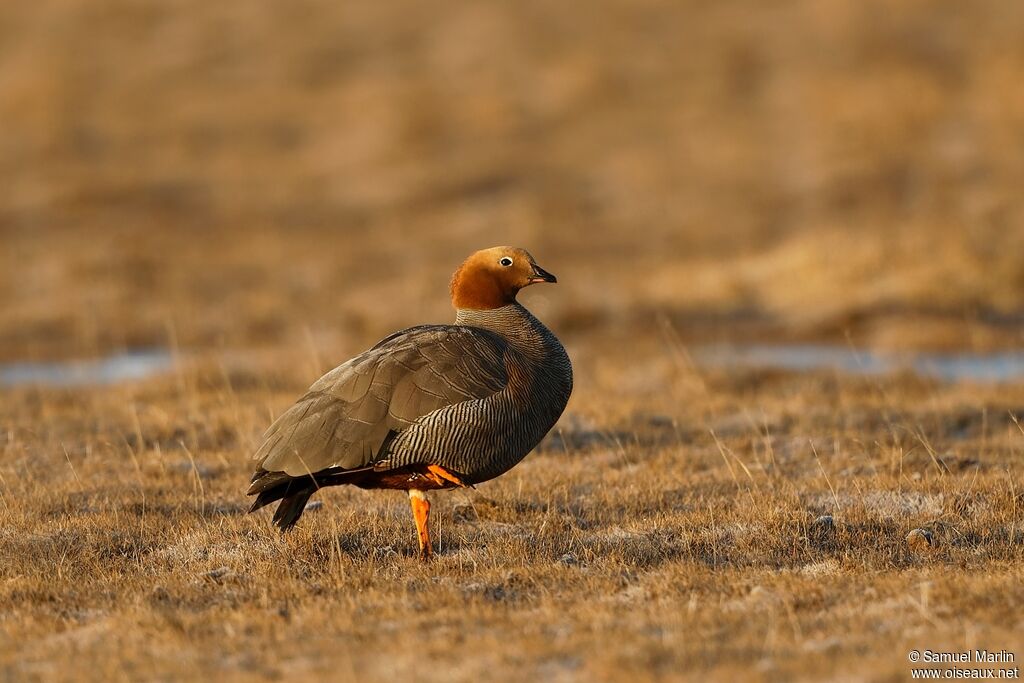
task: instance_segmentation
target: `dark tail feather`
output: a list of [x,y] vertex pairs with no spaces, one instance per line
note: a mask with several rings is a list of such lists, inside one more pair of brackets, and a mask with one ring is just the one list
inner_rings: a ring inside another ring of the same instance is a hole
[[[273,502],[281,501],[273,516],[273,522],[283,532],[289,531],[299,520],[310,497],[320,488],[324,486],[356,483],[373,470],[372,466],[351,470],[344,470],[340,468],[331,468],[318,472],[311,476],[289,477],[280,473],[270,473],[258,472],[254,477],[250,493],[259,493],[249,511],[251,513]],[[261,481],[268,487],[261,491]]]
[[309,488],[297,491],[294,495],[284,498],[276,510],[273,517],[273,523],[278,526],[282,533],[286,532],[292,529],[300,518],[310,497],[317,490],[314,488]]

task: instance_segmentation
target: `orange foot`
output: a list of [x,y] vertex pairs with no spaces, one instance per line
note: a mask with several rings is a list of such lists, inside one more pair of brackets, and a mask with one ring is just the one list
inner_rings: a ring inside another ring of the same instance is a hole
[[429,534],[428,523],[430,507],[430,503],[423,491],[415,489],[410,489],[409,494],[412,511],[417,528],[418,537],[420,552],[420,559],[425,561],[430,559],[432,555],[432,549]]

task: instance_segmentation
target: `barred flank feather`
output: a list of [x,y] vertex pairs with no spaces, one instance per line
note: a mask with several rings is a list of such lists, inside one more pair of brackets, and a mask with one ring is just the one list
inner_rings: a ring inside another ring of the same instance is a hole
[[485,398],[455,403],[425,415],[412,426],[398,435],[392,447],[391,463],[396,466],[420,462],[432,462],[465,474],[470,482],[477,483],[499,476],[523,459],[540,441],[561,415],[572,389],[572,369],[567,355],[556,337],[521,305],[514,304],[493,310],[459,310],[456,324],[494,332],[507,342],[503,357],[507,382],[503,390]]

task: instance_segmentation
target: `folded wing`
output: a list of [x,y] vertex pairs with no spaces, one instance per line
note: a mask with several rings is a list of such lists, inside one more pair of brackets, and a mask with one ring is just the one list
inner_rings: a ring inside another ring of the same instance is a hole
[[508,382],[504,360],[506,343],[498,336],[482,329],[460,326],[423,326],[401,331],[381,341],[378,345],[327,373],[311,386],[309,392],[277,419],[266,432],[264,442],[256,454],[257,468],[253,488],[270,473],[281,473],[293,477],[310,474],[329,468],[355,469],[368,466],[385,457],[388,442],[422,416],[440,408],[469,400],[484,398],[502,390]]

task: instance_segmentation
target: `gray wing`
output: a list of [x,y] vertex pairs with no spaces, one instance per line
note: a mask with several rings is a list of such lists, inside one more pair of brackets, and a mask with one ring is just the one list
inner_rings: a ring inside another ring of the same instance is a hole
[[504,362],[505,342],[498,336],[481,329],[461,326],[420,326],[399,332],[321,377],[300,400],[279,417],[268,429],[256,454],[257,472],[280,472],[296,477],[332,467],[352,469],[372,464],[383,456],[387,442],[428,412],[464,401],[485,398],[503,389],[508,381]]

